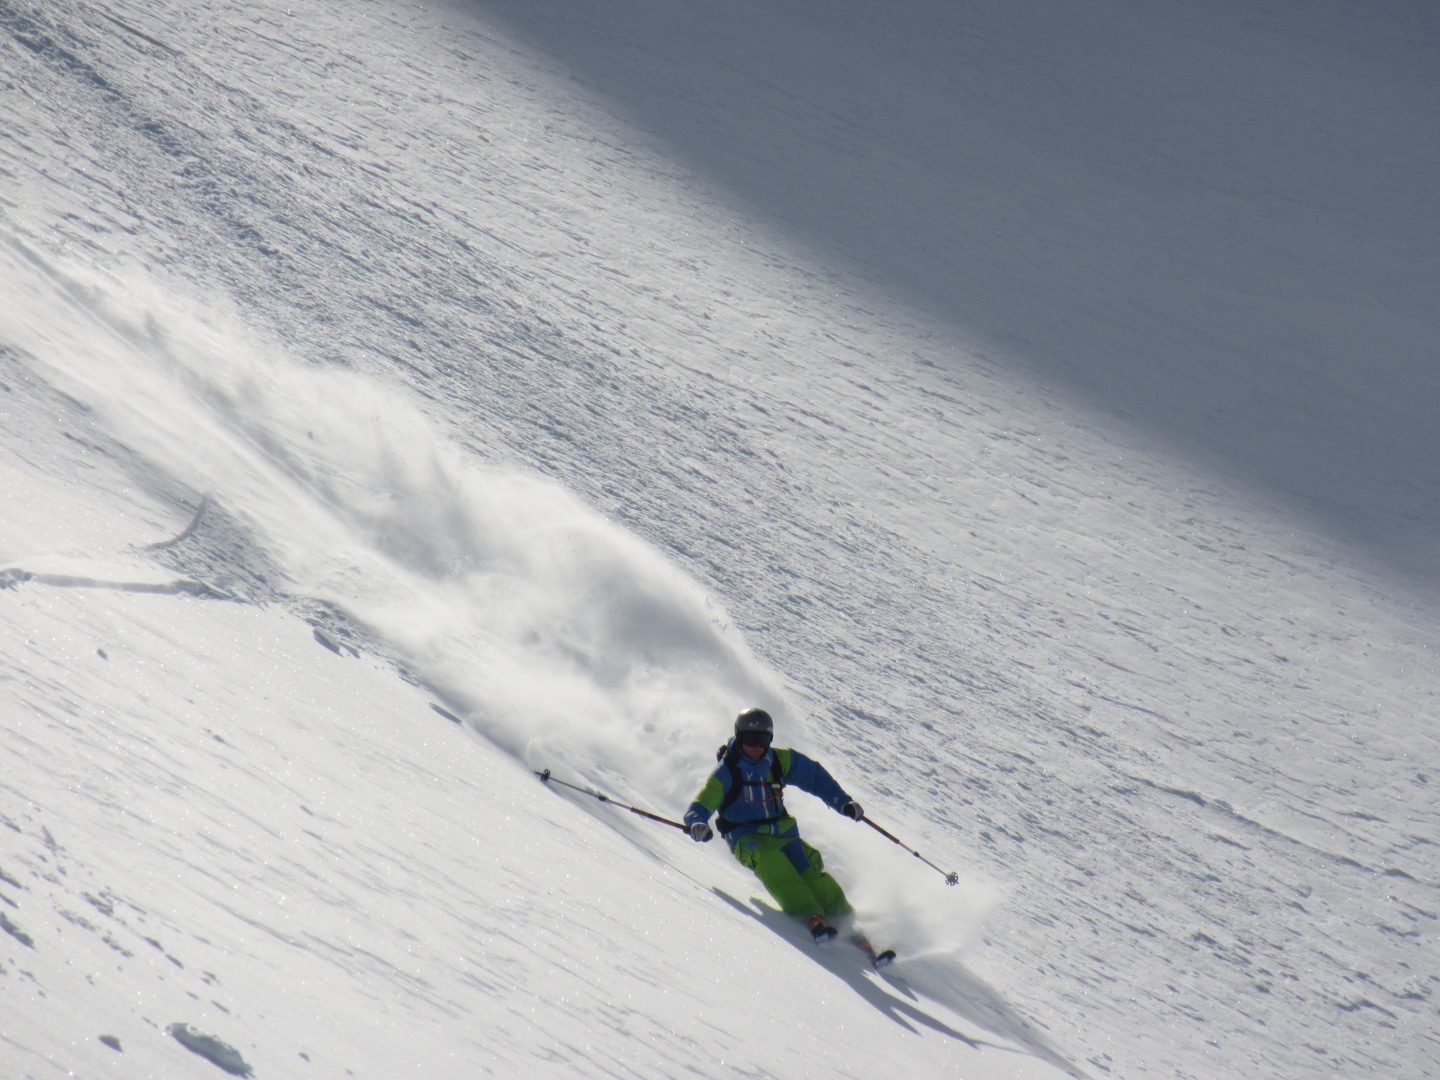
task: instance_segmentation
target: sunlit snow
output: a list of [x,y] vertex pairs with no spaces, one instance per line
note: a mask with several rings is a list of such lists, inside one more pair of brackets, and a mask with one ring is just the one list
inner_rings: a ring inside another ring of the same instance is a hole
[[[1437,1073],[1437,586],[1440,377],[1434,364],[1440,23],[1426,5],[1192,5],[449,2],[48,2],[0,3],[0,1076],[511,1077],[1430,1077]],[[786,799],[896,965],[878,974],[843,941],[818,949],[726,852],[624,807],[679,818],[741,707],[774,711],[781,739],[822,761],[901,846],[794,791]],[[544,768],[614,802],[541,783]]]

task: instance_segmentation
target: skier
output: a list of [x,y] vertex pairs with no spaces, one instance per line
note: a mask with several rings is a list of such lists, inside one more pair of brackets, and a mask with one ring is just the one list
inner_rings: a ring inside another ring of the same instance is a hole
[[733,736],[717,754],[719,763],[685,813],[683,821],[692,840],[707,843],[714,835],[708,820],[718,810],[717,827],[738,861],[754,872],[785,914],[802,918],[817,942],[830,941],[837,933],[826,919],[847,915],[852,910],[839,883],[825,870],[821,853],[800,838],[796,821],[783,805],[783,787],[787,782],[821,799],[833,809],[858,822],[864,818],[863,810],[820,764],[797,751],[773,746],[773,718],[763,709],[751,708],[738,715]]

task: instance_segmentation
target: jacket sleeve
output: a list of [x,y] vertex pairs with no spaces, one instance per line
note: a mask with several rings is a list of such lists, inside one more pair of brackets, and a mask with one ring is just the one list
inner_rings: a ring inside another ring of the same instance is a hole
[[683,820],[687,826],[699,822],[707,822],[715,811],[720,807],[725,793],[723,779],[718,769],[707,780],[685,812]]
[[790,766],[785,775],[785,781],[819,798],[837,812],[852,799],[822,765],[798,751],[790,750]]

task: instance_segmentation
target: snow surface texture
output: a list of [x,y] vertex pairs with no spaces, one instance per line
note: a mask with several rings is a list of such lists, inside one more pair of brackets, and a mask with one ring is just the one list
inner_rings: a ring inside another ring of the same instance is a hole
[[[1430,4],[784,4],[370,3],[0,3],[0,740],[0,1076],[504,1076],[1427,1077],[1437,1072],[1437,553],[1440,416],[1436,14]],[[822,759],[879,822],[963,880],[957,889],[901,850],[797,793],[792,803],[877,939],[903,955],[882,979],[843,945],[819,953],[719,847],[536,780],[538,768],[678,818],[738,707],[771,706],[786,741]]]

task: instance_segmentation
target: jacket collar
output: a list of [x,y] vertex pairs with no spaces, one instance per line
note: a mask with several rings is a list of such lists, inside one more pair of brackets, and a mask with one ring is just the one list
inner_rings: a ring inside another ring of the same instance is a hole
[[736,737],[732,736],[727,744],[726,757],[732,755],[738,766],[764,767],[768,771],[773,756],[776,752],[776,748],[773,743],[767,748],[766,753],[759,758],[752,761],[738,744]]

